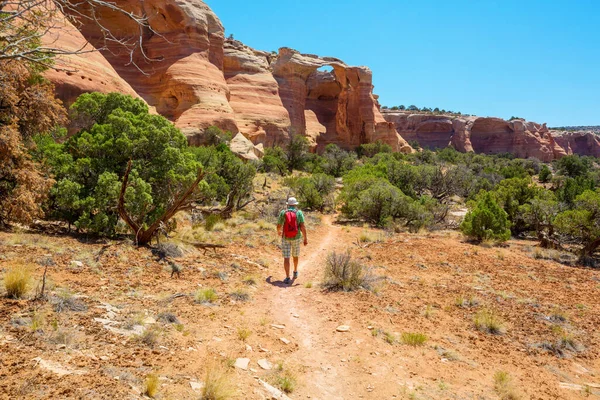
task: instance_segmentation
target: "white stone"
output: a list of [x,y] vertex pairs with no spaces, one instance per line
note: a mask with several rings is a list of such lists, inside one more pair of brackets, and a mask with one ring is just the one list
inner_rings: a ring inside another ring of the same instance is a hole
[[81,268],[85,265],[80,261],[72,261],[72,264],[77,267]]
[[260,367],[265,370],[271,370],[272,368],[272,364],[266,359],[261,359],[257,361],[257,362]]
[[291,400],[290,398],[278,389],[265,382],[266,381],[259,380],[259,381],[264,387],[268,393],[271,399],[276,400]]
[[271,324],[271,327],[278,329],[285,329],[285,325],[273,324]]
[[250,359],[248,358],[238,358],[235,363],[234,365],[235,367],[243,370],[247,370],[250,362]]
[[291,343],[290,340],[287,339],[283,337],[279,339],[284,343],[285,345],[286,343],[286,345]]
[[197,392],[200,392],[203,388],[205,385],[203,382],[191,381],[189,382],[192,389],[193,390]]
[[350,326],[344,325],[340,325],[342,326],[338,326],[336,329],[337,332],[348,332],[350,330]]
[[253,351],[252,347],[249,345],[247,344],[245,345],[246,351],[251,352]]

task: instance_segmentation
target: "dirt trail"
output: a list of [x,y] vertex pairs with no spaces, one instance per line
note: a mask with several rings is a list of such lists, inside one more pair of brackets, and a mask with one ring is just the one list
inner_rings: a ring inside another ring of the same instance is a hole
[[302,248],[299,267],[299,278],[289,286],[278,283],[283,275],[282,258],[273,259],[274,265],[271,269],[274,275],[274,283],[265,290],[267,304],[259,304],[271,317],[275,323],[285,325],[285,329],[281,332],[281,336],[292,340],[291,346],[297,346],[297,350],[285,360],[287,364],[296,364],[306,368],[302,378],[302,387],[294,394],[294,398],[306,394],[312,398],[333,399],[349,398],[344,395],[344,388],[340,385],[351,378],[343,376],[343,372],[334,367],[335,361],[331,359],[331,351],[334,345],[331,337],[337,333],[332,332],[325,318],[316,308],[316,304],[321,302],[314,289],[309,290],[304,287],[305,283],[320,281],[323,269],[323,264],[328,253],[343,243],[340,237],[343,233],[341,229],[332,225],[330,216],[324,216],[322,225],[317,231],[309,232],[309,245]]

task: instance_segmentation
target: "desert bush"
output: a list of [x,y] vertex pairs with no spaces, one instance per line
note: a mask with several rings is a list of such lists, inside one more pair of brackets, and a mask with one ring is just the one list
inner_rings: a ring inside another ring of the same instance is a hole
[[327,255],[323,285],[330,290],[335,290],[352,291],[360,289],[371,289],[375,279],[371,275],[369,270],[358,261],[353,260],[349,252],[345,253],[336,253],[335,251]]
[[503,334],[505,331],[505,324],[501,317],[496,314],[493,310],[485,308],[477,312],[474,317],[474,323],[476,328],[481,331],[492,334],[497,335]]
[[499,207],[497,203],[490,193],[486,192],[480,198],[476,204],[467,214],[460,227],[461,231],[467,236],[473,239],[481,241],[486,240],[505,241],[510,238],[510,224],[507,217],[507,213],[503,209]]
[[287,160],[288,169],[291,171],[296,170],[303,170],[304,166],[307,161],[309,153],[309,146],[308,139],[302,135],[296,134],[291,134],[290,141],[285,148],[285,152]]
[[213,363],[208,365],[205,374],[205,385],[202,390],[201,400],[226,400],[234,397],[236,393],[233,384],[233,378],[226,372],[222,366]]
[[283,176],[284,176],[289,172],[287,162],[285,151],[279,146],[273,146],[265,149],[265,153],[260,166],[260,170],[263,172],[274,172],[278,173]]
[[552,177],[552,173],[550,169],[547,165],[543,165],[540,170],[538,178],[540,182],[545,183],[549,182],[550,181]]
[[586,175],[592,167],[592,159],[587,157],[582,157],[578,155],[567,155],[555,161],[556,168],[559,174],[567,176],[574,178]]
[[217,293],[216,292],[213,288],[207,288],[205,289],[198,289],[194,296],[196,301],[197,302],[206,304],[207,303],[213,303],[217,301],[218,297]]
[[4,275],[4,285],[7,292],[7,296],[11,298],[18,299],[23,298],[27,293],[31,285],[32,275],[31,268],[25,265],[18,264],[10,268]]
[[401,335],[401,339],[403,343],[414,347],[418,346],[422,346],[427,340],[427,336],[425,334],[419,333],[408,333],[406,332]]
[[576,198],[576,205],[577,209],[564,211],[557,215],[554,222],[558,231],[564,235],[568,236],[582,244],[582,248],[580,252],[580,261],[583,261],[594,253],[600,244],[600,188],[595,191],[587,190]]
[[[58,134],[57,126],[66,123],[66,113],[60,101],[55,98],[54,85],[43,78],[41,74],[45,68],[40,64],[30,64],[25,58],[0,61],[0,80],[2,87],[0,94],[0,165],[0,226],[10,222],[30,223],[44,214],[42,206],[54,181],[39,162],[34,161],[28,153],[36,147],[32,138],[36,134],[49,133]],[[13,43],[8,39],[9,46],[22,46],[27,39],[39,42],[39,35],[26,28],[20,29],[24,37]],[[6,36],[1,41],[3,46],[7,45]],[[6,21],[2,28],[4,33],[7,33]],[[24,25],[21,20],[18,25]],[[12,21],[19,21],[18,17]]]
[[250,293],[245,289],[239,288],[230,293],[230,297],[234,300],[244,302],[246,302],[250,300]]
[[348,152],[339,148],[336,144],[330,144],[326,146],[322,156],[324,159],[323,171],[328,175],[336,177],[340,177],[353,168],[356,161],[356,153],[352,152]]
[[70,291],[66,290],[61,290],[55,296],[51,297],[50,301],[52,304],[55,311],[59,313],[66,310],[78,312],[82,312],[87,310],[86,304],[77,299]]
[[517,400],[521,399],[521,396],[514,387],[510,376],[507,372],[503,371],[497,371],[494,375],[494,388],[496,392],[500,397],[501,400]]
[[375,143],[364,144],[360,145],[357,149],[357,153],[359,157],[363,157],[370,158],[380,153],[392,153],[392,147],[389,145],[380,141],[373,142]]
[[211,214],[206,217],[205,222],[205,229],[208,231],[212,231],[216,225],[222,221],[222,219],[220,215],[216,214]]
[[137,342],[145,345],[149,347],[154,347],[158,343],[159,337],[159,331],[154,328],[145,329],[141,334],[135,336],[134,338]]
[[168,312],[162,312],[157,316],[157,320],[164,323],[175,324],[180,324],[180,322],[175,314]]
[[159,377],[155,374],[149,374],[148,376],[147,374],[144,384],[144,394],[151,398],[156,398],[154,397],[158,394],[159,386]]

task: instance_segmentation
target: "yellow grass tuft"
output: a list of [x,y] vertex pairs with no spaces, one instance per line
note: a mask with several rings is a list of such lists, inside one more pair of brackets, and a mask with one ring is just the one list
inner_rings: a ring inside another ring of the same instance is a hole
[[419,333],[409,333],[407,332],[402,334],[401,339],[403,343],[414,347],[421,346],[427,341],[427,337],[425,334]]
[[7,296],[11,298],[18,299],[23,298],[28,291],[31,284],[31,267],[21,264],[17,264],[11,268],[4,274],[4,285],[7,292]]
[[145,380],[145,385],[144,394],[151,398],[155,398],[156,394],[158,393],[159,387],[159,377],[155,374],[148,374]]
[[223,367],[213,364],[207,366],[205,378],[205,385],[202,391],[201,400],[226,400],[231,398],[236,395],[233,385],[231,376],[227,374]]
[[499,335],[505,332],[505,324],[501,317],[496,314],[493,310],[487,309],[483,309],[475,314],[474,321],[475,326],[478,330],[489,333]]

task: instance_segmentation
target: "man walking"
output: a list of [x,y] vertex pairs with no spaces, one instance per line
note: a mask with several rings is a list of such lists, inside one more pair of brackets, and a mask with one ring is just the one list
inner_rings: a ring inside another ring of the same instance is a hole
[[304,246],[308,244],[304,215],[297,207],[299,202],[294,197],[290,197],[287,202],[287,209],[281,211],[278,218],[277,227],[278,234],[282,239],[282,251],[284,259],[284,266],[286,277],[283,282],[287,284],[291,283],[290,274],[290,256],[292,256],[294,261],[294,268],[293,279],[298,279],[298,268],[300,248],[300,243],[304,237]]

